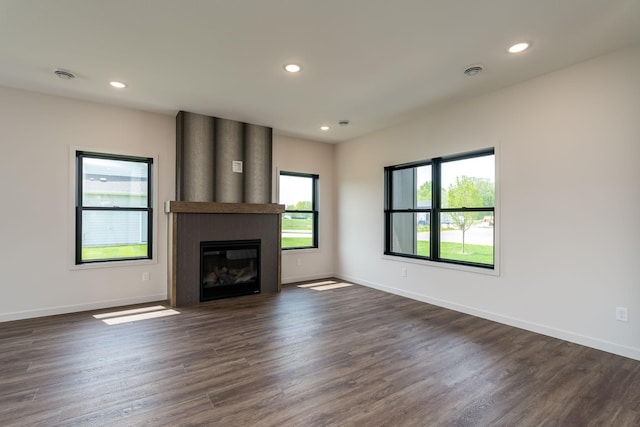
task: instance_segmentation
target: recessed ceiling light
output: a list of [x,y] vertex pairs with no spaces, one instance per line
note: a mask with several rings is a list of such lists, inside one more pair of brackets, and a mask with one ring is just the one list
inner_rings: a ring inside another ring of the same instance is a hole
[[531,43],[527,42],[520,42],[515,44],[514,44],[509,47],[508,50],[509,53],[518,53],[523,51],[529,48]]
[[320,130],[324,131],[328,131],[330,128],[331,127],[324,125],[326,126],[322,126],[321,125]]
[[294,73],[301,71],[301,66],[297,64],[292,63],[290,64],[286,64],[284,67],[284,68],[287,72]]
[[117,81],[111,81],[109,84],[113,87],[118,89],[122,89],[127,87],[127,85],[125,83]]

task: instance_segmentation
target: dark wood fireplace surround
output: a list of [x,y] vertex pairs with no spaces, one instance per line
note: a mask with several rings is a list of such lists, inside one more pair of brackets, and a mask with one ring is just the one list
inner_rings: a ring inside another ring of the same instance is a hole
[[261,263],[260,280],[262,293],[273,293],[281,291],[281,227],[280,214],[284,212],[284,205],[268,204],[170,201],[166,203],[165,210],[169,215],[169,281],[168,298],[172,307],[200,303],[200,241],[244,240],[255,239],[261,240]]

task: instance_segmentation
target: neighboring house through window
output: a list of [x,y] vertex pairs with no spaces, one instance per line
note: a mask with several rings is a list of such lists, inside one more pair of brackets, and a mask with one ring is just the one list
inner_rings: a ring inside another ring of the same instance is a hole
[[152,259],[152,207],[151,192],[153,159],[82,151],[76,151],[76,241],[75,258],[76,264],[123,260]]
[[292,172],[280,172],[279,183],[279,203],[285,205],[285,211],[282,215],[282,249],[318,248],[318,175]]
[[431,159],[419,162],[385,167],[385,254],[443,262],[493,268],[495,263],[494,231],[495,215],[495,157],[493,148],[481,151]]

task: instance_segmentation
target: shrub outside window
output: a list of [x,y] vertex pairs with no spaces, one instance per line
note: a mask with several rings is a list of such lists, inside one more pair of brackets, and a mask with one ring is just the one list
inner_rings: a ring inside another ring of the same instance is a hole
[[432,159],[408,164],[385,167],[385,254],[490,268],[494,268],[495,178],[495,157],[493,148],[482,151]]
[[285,205],[285,211],[282,215],[282,226],[281,245],[282,249],[318,248],[318,183],[319,175],[289,172],[281,172],[279,179],[279,203]]
[[151,173],[152,159],[81,151],[76,151],[76,264],[124,260],[152,259],[152,224]]

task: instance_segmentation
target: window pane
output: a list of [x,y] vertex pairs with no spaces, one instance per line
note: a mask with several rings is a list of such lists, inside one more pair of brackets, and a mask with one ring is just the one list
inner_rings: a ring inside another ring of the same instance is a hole
[[148,213],[144,211],[92,211],[82,211],[82,261],[87,261],[122,258],[146,258],[151,254],[148,254],[148,244],[147,225]]
[[279,178],[279,203],[285,205],[285,212],[282,216],[281,232],[281,245],[282,249],[299,248],[310,248],[317,247],[317,231],[315,227],[317,223],[317,208],[316,191],[318,176],[309,174],[298,174],[282,172]]
[[441,166],[441,203],[443,208],[450,208],[495,207],[495,155],[488,155],[460,160],[443,162]]
[[393,190],[392,209],[396,210],[420,208],[425,209],[431,208],[431,165],[395,170],[392,173]]
[[440,235],[440,258],[474,263],[493,265],[494,261],[494,215],[492,211],[478,212],[471,212],[460,211],[456,212],[440,213],[441,226]]
[[141,162],[82,157],[83,178],[82,189],[83,207],[148,207],[149,200],[148,195],[148,163]]
[[391,251],[397,253],[409,254],[410,255],[430,256],[430,248],[429,244],[430,238],[430,214],[421,212],[417,213],[393,213],[391,216]]
[[282,215],[282,248],[303,247],[309,247],[313,246],[313,218],[314,214],[308,213],[301,213],[287,212]]
[[428,166],[421,166],[416,168],[416,208],[421,209],[430,209],[432,206],[432,184],[431,180],[432,168],[429,164]]
[[286,210],[313,210],[313,177],[304,177],[285,175],[280,175],[279,196],[279,203],[284,204]]

